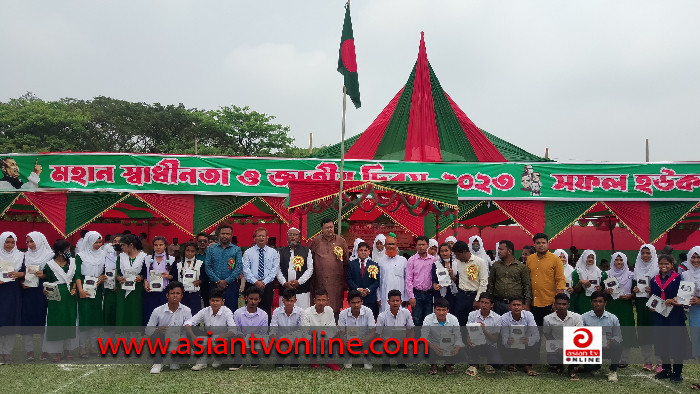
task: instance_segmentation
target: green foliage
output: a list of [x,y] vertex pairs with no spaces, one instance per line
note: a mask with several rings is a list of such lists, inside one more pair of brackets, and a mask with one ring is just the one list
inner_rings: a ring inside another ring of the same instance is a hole
[[183,104],[169,105],[137,103],[100,96],[90,100],[79,100],[67,98],[56,101],[44,101],[29,93],[19,98],[0,103],[0,152],[88,151],[195,154],[195,139],[198,154],[205,155],[264,156],[283,156],[300,157],[302,150],[293,145],[294,140],[289,135],[289,127],[272,123],[274,116],[252,111],[247,107],[227,106],[211,111],[186,108]]

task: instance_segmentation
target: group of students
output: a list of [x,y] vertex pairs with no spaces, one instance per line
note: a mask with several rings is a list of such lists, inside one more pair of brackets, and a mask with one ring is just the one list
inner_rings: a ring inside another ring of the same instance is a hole
[[[17,332],[15,328],[21,325],[27,361],[32,361],[40,353],[39,359],[50,359],[55,362],[72,359],[71,351],[80,347],[79,357],[86,358],[98,354],[97,341],[100,327],[111,328],[118,327],[121,331],[138,332],[149,320],[154,310],[166,302],[165,289],[171,280],[190,284],[183,294],[182,302],[196,312],[201,309],[202,301],[199,285],[204,271],[203,262],[196,258],[197,246],[191,242],[185,245],[183,258],[178,261],[167,253],[167,240],[163,237],[155,237],[152,242],[153,250],[152,255],[146,255],[141,249],[140,241],[132,234],[114,235],[111,245],[103,245],[102,236],[94,231],[88,231],[82,239],[82,244],[73,258],[70,243],[60,238],[51,247],[45,236],[37,231],[26,235],[27,252],[20,252],[16,247],[17,236],[11,232],[0,233],[0,262],[10,261],[15,265],[0,278],[0,349],[0,363],[10,362]],[[41,336],[41,350],[35,352],[34,338],[37,334]]]
[[[27,233],[27,252],[23,253],[16,248],[17,236],[11,232],[0,233],[0,262],[11,261],[15,266],[0,279],[0,362],[9,362],[16,336],[11,327],[22,326],[35,329],[23,332],[28,361],[35,357],[33,335],[47,333],[42,338],[42,358],[50,357],[54,361],[71,358],[70,351],[80,346],[80,358],[96,352],[97,327],[118,327],[125,330],[151,324],[157,311],[168,305],[168,291],[171,283],[182,289],[179,304],[196,317],[202,308],[201,276],[205,275],[203,260],[197,258],[198,249],[195,243],[185,244],[183,258],[178,261],[167,253],[167,239],[157,236],[152,240],[153,253],[149,256],[139,249],[137,240],[132,234],[114,236],[111,245],[103,245],[101,234],[93,231],[85,233],[82,247],[73,259],[70,243],[60,239],[51,247],[42,233]],[[412,262],[427,261],[431,280],[420,284],[410,271],[419,272],[409,261],[394,268],[390,261],[400,255],[381,253],[387,237],[378,237],[373,246],[359,241],[347,267],[348,301],[352,307],[339,312],[323,305],[322,289],[316,289],[313,305],[303,311],[293,305],[290,287],[282,289],[281,306],[268,318],[266,311],[248,306],[248,298],[262,297],[260,286],[246,288],[246,306],[235,311],[227,308],[221,313],[241,316],[239,326],[246,327],[257,323],[274,326],[277,320],[289,325],[307,315],[311,325],[341,325],[360,320],[371,326],[389,322],[405,327],[438,325],[447,326],[498,321],[503,326],[523,321],[536,327],[535,318],[531,319],[527,296],[509,297],[508,311],[500,315],[493,310],[498,301],[489,292],[489,266],[494,263],[486,258],[480,239],[470,240],[470,244],[452,239],[441,245],[424,237],[418,237],[417,255]],[[674,350],[690,343],[686,335],[663,344],[665,336],[639,335],[632,327],[685,326],[686,310],[675,299],[681,281],[700,282],[700,247],[691,248],[681,273],[677,272],[672,256],[658,256],[653,245],[641,246],[632,272],[624,253],[614,253],[610,270],[603,273],[597,266],[595,253],[589,249],[583,252],[575,268],[569,266],[566,251],[556,250],[553,254],[561,259],[566,285],[562,294],[555,301],[568,298],[567,313],[585,316],[596,311],[597,296],[603,294],[607,313],[622,325],[619,364],[625,365],[631,347],[640,346],[647,370],[656,370],[656,377],[682,381],[683,356]],[[689,308],[690,327],[700,327],[700,286],[696,286]],[[656,294],[668,305],[671,312],[664,316],[646,307],[649,294]],[[700,336],[691,331],[693,356],[700,357]],[[418,298],[430,299],[431,310],[419,311]],[[499,261],[502,257],[501,248],[512,254],[512,244],[502,241],[499,245]],[[663,363],[654,368],[652,348]],[[44,331],[43,327],[79,327],[75,330],[60,329]],[[615,289],[605,287],[610,278],[616,278]],[[555,314],[551,308],[542,325]],[[476,293],[471,300],[463,298],[465,293]],[[496,343],[492,334],[486,338],[490,344]],[[533,374],[533,370],[526,365],[526,372]],[[467,372],[476,372],[472,365]]]

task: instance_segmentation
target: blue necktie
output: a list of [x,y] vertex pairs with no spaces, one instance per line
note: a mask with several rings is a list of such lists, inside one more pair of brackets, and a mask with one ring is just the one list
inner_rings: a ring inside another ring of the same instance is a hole
[[264,249],[259,249],[259,257],[258,276],[261,281],[264,277]]

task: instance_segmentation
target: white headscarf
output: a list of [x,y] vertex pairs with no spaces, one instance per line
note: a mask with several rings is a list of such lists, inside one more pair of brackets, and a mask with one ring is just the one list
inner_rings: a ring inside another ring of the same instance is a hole
[[601,270],[597,267],[596,263],[589,266],[586,262],[588,256],[593,254],[594,260],[596,257],[595,252],[591,250],[585,250],[577,262],[576,269],[580,280],[588,280],[601,278]]
[[354,242],[354,245],[352,253],[350,259],[351,261],[358,258],[357,252],[359,243],[364,242],[364,240],[360,238],[356,238]]
[[38,265],[42,271],[46,263],[54,257],[54,252],[52,248],[49,244],[45,236],[41,233],[36,231],[32,231],[26,235],[32,239],[36,246],[35,250],[28,249],[25,255],[25,265]]
[[446,243],[453,242],[457,242],[457,241],[456,237],[452,236],[448,236],[445,240]]
[[[632,275],[629,269],[627,256],[623,253],[619,252],[615,252],[611,257],[611,269],[606,272],[609,278],[613,277],[617,279],[621,295],[627,295],[631,294],[632,282]],[[624,266],[621,270],[616,268],[614,262],[619,255],[624,261]]]
[[564,267],[564,275],[565,273],[566,282],[572,285],[572,274],[574,270],[574,268],[569,264],[568,263],[568,254],[565,250],[561,249],[558,249],[554,251],[554,253],[558,258],[561,258],[561,254],[564,254],[565,256],[566,263],[563,263]]
[[80,256],[82,263],[81,268],[81,272],[83,275],[96,277],[102,275],[104,268],[106,253],[101,248],[97,250],[93,249],[93,244],[102,237],[97,231],[90,231],[84,236],[83,249],[77,254]]
[[[17,236],[12,232],[7,231],[0,234],[0,261],[11,261],[14,263],[14,267],[15,271],[19,271],[21,268],[24,256],[24,253],[20,251],[17,247]],[[9,252],[6,251],[4,247],[5,241],[10,237],[15,240],[15,245],[13,249]]]
[[386,256],[384,248],[382,251],[380,251],[376,249],[376,245],[378,241],[382,243],[384,245],[386,242],[386,236],[383,234],[378,234],[375,238],[372,247],[372,260],[376,262],[378,262]]
[[[438,241],[432,238],[430,238],[429,241],[429,249],[433,247],[438,248],[439,248],[439,244]],[[439,257],[438,253],[436,253],[435,257]]]
[[[635,279],[638,280],[644,277],[654,278],[655,276],[659,274],[658,262],[658,258],[655,247],[650,244],[644,244],[640,249],[637,256],[635,264],[634,271]],[[641,250],[644,248],[648,248],[651,253],[651,260],[648,262],[644,262],[641,257]]]
[[700,246],[694,246],[688,253],[688,269],[682,273],[683,280],[691,281],[695,283],[695,295],[700,297],[700,267],[695,267],[689,262],[694,254],[698,254],[700,257]]
[[[469,251],[474,255],[483,259],[489,266],[493,263],[492,262],[490,258],[486,253],[484,249],[484,245],[483,241],[480,237],[475,235],[475,236],[470,237],[468,243]],[[475,240],[479,243],[480,247],[480,251],[474,251],[472,247],[472,244]]]

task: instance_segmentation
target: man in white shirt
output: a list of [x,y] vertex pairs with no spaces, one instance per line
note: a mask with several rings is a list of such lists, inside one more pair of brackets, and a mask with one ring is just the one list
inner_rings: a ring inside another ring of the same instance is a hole
[[[273,311],[272,318],[270,325],[270,335],[276,338],[280,338],[285,337],[293,341],[294,338],[302,336],[299,329],[301,325],[301,320],[304,310],[296,305],[297,301],[296,291],[292,288],[284,288],[281,292],[281,298],[282,304]],[[277,362],[276,366],[281,369],[284,365]],[[291,367],[296,367],[299,365],[295,363]]]
[[295,290],[296,294],[296,306],[300,308],[305,309],[311,306],[310,287],[310,279],[314,272],[312,254],[309,248],[300,244],[301,235],[299,230],[293,227],[288,230],[287,237],[287,242],[288,246],[280,249],[280,264],[277,279],[282,287]]
[[488,280],[488,263],[479,257],[472,254],[466,242],[462,241],[456,241],[452,249],[457,261],[457,269],[453,271],[453,281],[457,284],[458,290],[456,297],[456,306],[455,315],[459,319],[460,325],[465,325],[467,321],[469,313],[474,309],[478,307],[477,303],[476,296],[486,291]]
[[[570,303],[568,294],[563,293],[559,293],[555,295],[554,312],[544,317],[543,324],[543,334],[547,341],[547,356],[548,362],[552,367],[555,372],[562,373],[564,365],[560,363],[563,358],[562,348],[563,334],[563,327],[576,326],[583,326],[582,316],[569,310]],[[575,372],[575,364],[569,364],[567,368],[570,380],[575,381],[580,380]]]
[[[195,343],[199,340],[202,344],[206,343],[207,337],[201,334],[199,339],[192,328],[204,323],[204,333],[209,331],[216,336],[211,339],[213,345],[234,335],[234,332],[228,328],[236,327],[232,311],[224,305],[225,301],[225,291],[220,288],[216,288],[211,293],[209,301],[210,306],[201,310],[191,318],[184,322],[184,326],[189,338]],[[191,368],[194,371],[198,371],[207,367],[207,356],[205,352],[200,361]],[[212,367],[217,368],[222,364],[218,362],[213,362]]]
[[436,357],[445,359],[445,366],[444,371],[449,375],[454,374],[454,361],[461,348],[465,348],[461,337],[460,326],[457,318],[448,312],[449,304],[446,299],[440,297],[435,299],[433,304],[434,312],[425,317],[421,331],[421,337],[428,341],[431,361],[429,375],[435,375],[438,373],[437,368],[437,364],[433,363]]
[[502,315],[501,342],[504,348],[501,354],[506,362],[510,364],[509,370],[517,373],[518,367],[522,366],[525,372],[530,376],[536,376],[537,374],[532,367],[531,361],[539,355],[539,333],[534,316],[531,312],[524,310],[524,298],[520,296],[516,296],[511,298],[509,305],[511,311]]
[[[314,305],[304,310],[302,317],[301,324],[302,327],[322,328],[325,332],[324,338],[332,338],[337,332],[334,310],[329,305],[328,292],[323,288],[317,288],[314,292]],[[339,371],[340,367],[336,364],[330,364],[330,363],[325,366],[334,371]],[[310,368],[318,368],[319,364],[310,364]]]
[[[340,312],[338,323],[339,331],[345,336],[346,342],[353,338],[359,338],[366,349],[369,349],[369,342],[375,337],[375,322],[373,312],[369,307],[363,305],[362,295],[359,290],[354,289],[348,292],[347,300],[350,307]],[[372,369],[372,363],[364,363],[364,369]],[[352,363],[345,363],[345,368],[352,368]]]
[[388,293],[392,290],[399,290],[402,295],[402,301],[405,302],[409,300],[406,292],[405,279],[405,270],[407,262],[406,258],[398,254],[397,240],[395,236],[391,233],[386,236],[385,247],[385,258],[378,262],[380,267],[380,287],[378,297],[379,306],[381,311],[385,311],[389,309],[388,300]]
[[[190,308],[180,303],[184,292],[184,288],[183,284],[177,281],[172,281],[164,288],[168,302],[154,309],[150,317],[145,331],[146,335],[150,336],[153,343],[157,340],[164,342],[168,337],[173,345],[177,344],[177,339],[182,337],[181,329],[185,322],[192,317]],[[155,374],[159,374],[163,368],[162,359],[162,354],[156,352],[154,358],[156,362],[151,368],[150,373]],[[175,363],[170,363],[170,369],[174,370],[179,369],[179,364]]]
[[[389,291],[388,298],[389,309],[379,314],[376,324],[377,328],[377,335],[385,340],[392,337],[402,343],[404,339],[413,337],[413,331],[414,323],[411,313],[408,309],[402,308],[402,296],[401,291],[394,289]],[[403,369],[407,369],[406,364],[399,363],[396,368]],[[390,364],[382,364],[382,370],[390,370]]]
[[267,245],[268,237],[267,230],[261,227],[256,229],[254,237],[255,245],[245,251],[242,258],[242,268],[246,281],[245,288],[253,286],[263,289],[263,293],[259,307],[266,312],[269,317],[271,313],[273,294],[273,281],[276,277],[278,273],[280,265],[280,254],[275,250]]
[[479,301],[480,309],[470,312],[467,323],[467,330],[469,334],[467,342],[470,365],[465,374],[472,376],[477,376],[477,364],[482,356],[486,357],[488,363],[485,368],[486,373],[491,374],[502,367],[502,362],[497,345],[501,324],[501,316],[493,311],[494,297],[485,292],[480,294]]

